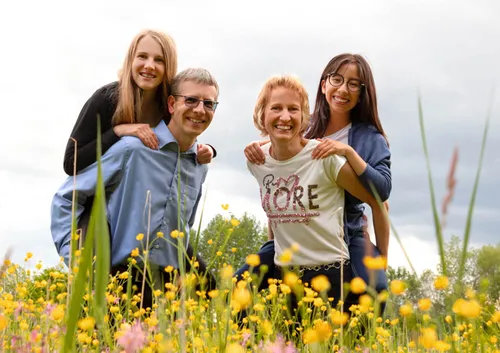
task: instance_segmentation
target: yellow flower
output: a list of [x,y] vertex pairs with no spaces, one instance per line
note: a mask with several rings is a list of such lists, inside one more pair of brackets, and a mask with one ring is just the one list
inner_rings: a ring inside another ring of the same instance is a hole
[[445,318],[445,320],[449,325],[452,321],[452,317],[449,315],[448,314]]
[[494,323],[496,323],[500,322],[500,311],[496,311],[492,316],[491,321]]
[[347,313],[338,311],[335,311],[330,314],[330,315],[332,322],[337,325],[342,325],[342,326],[346,324],[348,320],[349,316]]
[[245,353],[245,350],[240,344],[236,343],[230,343],[230,344],[226,346],[226,350],[225,353]]
[[223,210],[227,211],[229,207],[229,205],[227,204],[222,204],[221,206]]
[[170,265],[168,267],[167,265],[164,269],[165,272],[170,273],[174,270],[174,267]]
[[247,288],[246,287],[246,282],[242,281],[239,281],[235,289],[233,290],[232,299],[232,303],[234,303],[237,305],[234,305],[237,310],[245,309],[251,304],[252,298],[251,294]]
[[136,237],[136,240],[141,241],[143,240],[144,236],[144,234],[143,233],[139,233]]
[[33,253],[29,252],[27,252],[26,257],[26,259],[29,259],[33,257]]
[[374,257],[368,256],[364,256],[363,261],[364,265],[369,269],[374,270],[385,270],[387,266],[387,260],[385,257],[381,256]]
[[290,250],[286,249],[287,250],[284,250],[279,259],[283,263],[289,263],[291,261],[292,257],[292,252]]
[[459,298],[460,299],[457,299],[453,305],[452,309],[456,314],[469,318],[476,318],[480,316],[481,312],[481,307],[479,303],[475,300],[470,300],[470,301]]
[[57,321],[63,318],[65,313],[64,310],[64,308],[60,305],[57,306],[57,307],[53,309],[50,316],[55,321]]
[[441,352],[447,351],[450,350],[451,346],[450,344],[440,340],[438,340],[435,345],[435,349]]
[[251,254],[246,257],[246,262],[249,266],[256,267],[260,265],[260,256],[256,254]]
[[318,342],[320,339],[317,331],[314,329],[308,328],[303,334],[302,339],[304,343],[305,344],[309,344]]
[[405,317],[411,315],[413,311],[412,306],[409,304],[404,304],[399,308],[399,312],[401,316]]
[[272,334],[273,332],[273,327],[272,322],[268,320],[264,320],[264,321],[260,323],[260,327],[264,335],[268,335],[268,336]]
[[237,248],[233,247],[231,250],[232,254],[233,253],[237,252]]
[[364,280],[360,277],[355,277],[351,280],[350,285],[350,287],[351,291],[355,294],[360,294],[365,292],[366,290],[366,284]]
[[0,331],[4,330],[7,326],[7,319],[4,317],[6,316],[0,315]]
[[233,217],[230,221],[230,222],[233,227],[237,227],[240,223],[240,221],[234,218]]
[[292,288],[296,285],[299,278],[298,277],[294,272],[288,272],[284,275],[284,279],[283,280],[285,284]]
[[164,237],[164,233],[160,231],[158,232],[157,233],[157,237],[159,238],[163,238]]
[[177,230],[173,230],[170,234],[171,237],[175,239],[179,237],[179,231]]
[[83,319],[78,322],[78,326],[81,330],[86,331],[93,329],[95,325],[95,319],[91,317],[88,317]]
[[423,299],[419,299],[418,304],[419,309],[422,311],[428,311],[430,308],[432,304],[431,300],[428,298],[421,298]]
[[37,268],[35,269],[41,270],[41,269],[43,266],[41,262],[39,262],[35,267]]
[[213,243],[213,240],[211,239],[210,239],[206,242],[210,245],[214,244]]
[[422,345],[427,349],[431,349],[435,347],[437,340],[437,336],[436,331],[432,328],[424,328],[422,331],[422,335],[420,338]]
[[314,290],[318,292],[322,292],[327,291],[330,289],[331,285],[328,279],[325,275],[318,275],[311,280],[311,285]]
[[216,256],[221,256],[222,254],[222,252],[221,251],[217,251],[216,254]]
[[390,283],[390,289],[393,294],[397,295],[401,295],[405,292],[406,288],[406,286],[404,282],[400,280],[392,280]]
[[131,253],[131,257],[135,257],[139,256],[139,250],[140,249],[136,248],[132,250]]
[[434,284],[435,289],[439,290],[443,290],[447,288],[449,284],[449,280],[448,279],[446,276],[439,276],[435,279]]

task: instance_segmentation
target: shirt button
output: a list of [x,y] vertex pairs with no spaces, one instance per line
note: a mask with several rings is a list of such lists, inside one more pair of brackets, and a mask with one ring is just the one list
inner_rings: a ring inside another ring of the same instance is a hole
[[159,244],[155,244],[157,245],[153,246],[157,249],[160,247]]

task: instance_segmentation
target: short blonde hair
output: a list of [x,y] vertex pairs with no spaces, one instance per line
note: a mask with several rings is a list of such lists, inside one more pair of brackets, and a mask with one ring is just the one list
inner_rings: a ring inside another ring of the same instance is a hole
[[272,91],[280,87],[286,88],[298,94],[300,98],[300,105],[302,113],[302,121],[301,134],[305,131],[309,124],[310,119],[309,102],[308,94],[305,88],[298,78],[290,75],[281,75],[279,76],[274,76],[268,79],[265,83],[259,94],[254,110],[253,118],[255,127],[261,132],[261,136],[267,136],[268,134],[265,128],[264,122],[265,110],[269,102]]
[[113,125],[117,125],[127,123],[138,123],[142,122],[142,98],[141,91],[132,78],[132,65],[139,42],[145,37],[149,36],[155,40],[161,47],[165,66],[165,73],[162,82],[158,88],[157,97],[164,114],[169,117],[167,103],[167,99],[171,83],[177,71],[177,51],[175,43],[172,37],[167,34],[156,30],[148,29],[142,31],[135,36],[130,45],[124,61],[123,67],[119,75],[118,99],[117,108],[113,117]]

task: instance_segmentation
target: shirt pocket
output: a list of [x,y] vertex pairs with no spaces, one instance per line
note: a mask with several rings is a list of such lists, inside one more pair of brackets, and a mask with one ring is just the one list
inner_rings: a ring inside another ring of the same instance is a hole
[[186,222],[188,222],[194,212],[194,208],[198,197],[199,192],[199,188],[194,188],[190,186],[186,185],[183,194],[181,198],[181,208],[185,217]]

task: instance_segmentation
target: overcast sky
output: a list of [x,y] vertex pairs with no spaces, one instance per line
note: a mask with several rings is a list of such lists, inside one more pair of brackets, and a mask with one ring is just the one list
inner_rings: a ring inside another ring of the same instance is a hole
[[[392,154],[393,189],[390,199],[392,219],[414,264],[419,271],[436,266],[437,258],[428,184],[417,113],[417,91],[421,92],[433,175],[439,204],[445,194],[445,179],[454,146],[458,146],[460,154],[456,177],[458,181],[445,234],[462,236],[480,149],[481,140],[492,88],[500,83],[500,2],[495,0],[453,1],[428,0],[374,1],[193,1],[15,1],[0,4],[0,38],[2,43],[0,100],[2,131],[0,142],[0,254],[12,246],[15,260],[21,262],[27,250],[35,253],[34,260],[53,265],[59,260],[50,234],[50,205],[52,197],[65,178],[62,166],[66,142],[82,106],[96,89],[116,79],[130,41],[143,28],[156,28],[172,34],[178,46],[180,70],[189,67],[205,67],[215,75],[220,85],[220,103],[211,126],[200,138],[201,142],[213,144],[219,153],[211,165],[205,188],[207,192],[204,223],[221,210],[220,205],[227,202],[237,216],[246,211],[263,221],[266,217],[260,206],[257,184],[246,169],[243,151],[246,144],[260,138],[252,122],[253,107],[262,84],[270,75],[288,73],[299,76],[308,89],[312,106],[322,70],[332,56],[345,52],[359,53],[367,57],[374,71],[381,120],[389,138]],[[500,216],[500,155],[500,86],[494,95],[490,131],[476,204],[471,239],[474,246],[499,242]],[[390,249],[390,266],[406,265],[400,247],[392,237]]]

